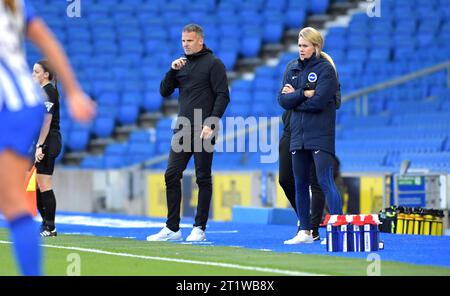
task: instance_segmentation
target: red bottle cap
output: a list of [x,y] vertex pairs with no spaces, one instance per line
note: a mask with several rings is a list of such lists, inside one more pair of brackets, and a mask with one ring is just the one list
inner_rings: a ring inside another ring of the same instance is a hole
[[337,221],[333,224],[333,226],[337,226],[346,225],[348,224],[346,220],[346,216],[344,215],[338,215]]
[[363,226],[364,224],[365,223],[361,220],[361,216],[360,215],[356,215],[353,217],[352,224],[358,226]]
[[324,219],[324,220],[320,226],[326,226],[328,223],[331,217],[331,215],[327,214]]
[[377,224],[373,219],[372,215],[368,215],[366,216],[365,216],[364,220],[364,224],[366,224],[377,225]]

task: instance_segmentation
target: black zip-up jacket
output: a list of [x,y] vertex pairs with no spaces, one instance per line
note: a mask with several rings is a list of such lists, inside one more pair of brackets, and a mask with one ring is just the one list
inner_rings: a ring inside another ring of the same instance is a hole
[[[190,55],[184,55],[187,59],[186,65],[179,70],[170,69],[166,74],[160,85],[160,94],[164,97],[171,95],[177,87],[179,90],[179,110],[178,117],[185,117],[190,120],[192,128],[200,128],[206,118],[211,117],[221,118],[230,100],[228,84],[225,67],[221,60],[214,55],[210,49],[205,46],[200,52]],[[194,109],[201,109],[202,113],[202,122],[194,122]]]
[[[306,60],[293,63],[288,71],[286,82],[292,85],[295,90],[293,93],[285,94],[279,94],[278,99],[281,106],[287,110],[292,110],[290,121],[291,140],[290,145],[290,151],[303,149],[314,150],[322,150],[335,155],[335,136],[336,102],[335,98],[338,88],[338,84],[335,70],[325,58],[313,56]],[[307,84],[312,82],[315,83],[315,95],[309,99],[304,96],[304,90],[307,89]]]
[[[284,127],[283,132],[283,136],[290,137],[291,133],[290,130],[290,119],[292,111],[293,110],[285,110],[282,115],[282,120]],[[298,59],[294,59],[289,62],[286,67],[284,73],[283,77],[283,81],[281,89],[282,89],[287,82],[288,77],[293,66],[294,65],[298,63]],[[338,89],[337,89],[335,98],[336,104],[336,109],[339,109],[341,105],[341,91],[338,72],[336,73],[338,81]]]

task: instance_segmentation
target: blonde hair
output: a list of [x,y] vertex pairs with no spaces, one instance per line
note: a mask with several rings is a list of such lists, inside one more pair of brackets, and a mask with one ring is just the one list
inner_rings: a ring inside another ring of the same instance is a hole
[[309,42],[314,46],[316,54],[316,58],[321,56],[327,60],[333,67],[336,72],[336,67],[334,62],[332,58],[326,53],[322,50],[322,49],[324,45],[324,40],[320,32],[317,30],[311,27],[305,27],[299,32],[298,39],[302,38]]
[[9,9],[11,12],[15,13],[17,8],[16,5],[16,4],[15,0],[3,0],[5,7]]

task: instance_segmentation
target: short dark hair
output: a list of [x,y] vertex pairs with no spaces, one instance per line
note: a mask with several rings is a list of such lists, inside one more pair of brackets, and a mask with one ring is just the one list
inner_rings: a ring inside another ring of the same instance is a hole
[[201,26],[200,26],[196,24],[188,24],[183,28],[183,32],[195,32],[198,36],[203,38],[204,36],[204,32]]

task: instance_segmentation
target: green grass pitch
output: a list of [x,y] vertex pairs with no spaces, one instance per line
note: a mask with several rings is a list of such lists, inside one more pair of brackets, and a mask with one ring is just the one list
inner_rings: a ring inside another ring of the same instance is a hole
[[[268,252],[234,247],[226,247],[164,243],[152,243],[136,240],[105,237],[66,235],[61,235],[55,238],[43,238],[44,250],[44,271],[46,275],[66,275],[72,271],[75,259],[81,276],[103,275],[122,276],[206,276],[281,275],[367,275],[367,270],[371,262],[361,259],[346,258],[320,255],[305,255],[301,254]],[[450,275],[450,269],[432,266],[425,266],[386,261],[381,261],[381,275]],[[0,276],[18,275],[17,269],[13,260],[11,244],[0,243]],[[0,229],[0,241],[9,241],[7,229]]]

